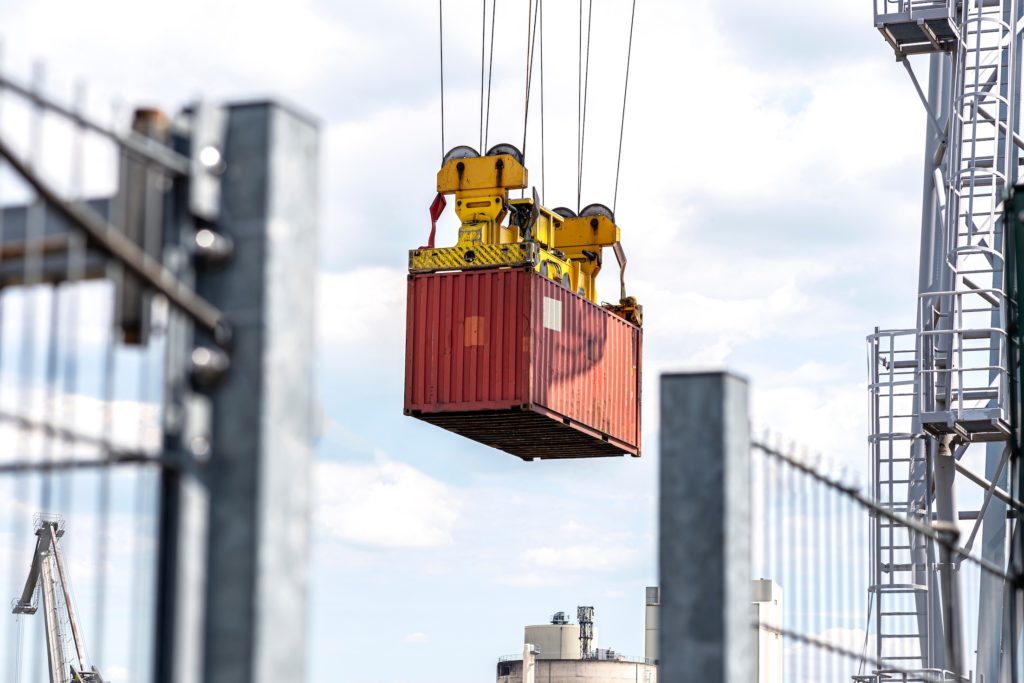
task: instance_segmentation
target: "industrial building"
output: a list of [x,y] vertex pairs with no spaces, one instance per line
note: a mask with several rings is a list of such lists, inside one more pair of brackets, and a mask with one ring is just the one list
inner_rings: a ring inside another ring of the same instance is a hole
[[[659,613],[661,598],[659,587],[646,587],[645,594],[644,656],[640,658],[628,657],[611,649],[599,647],[593,607],[581,606],[577,608],[577,623],[573,624],[564,612],[555,613],[548,624],[529,625],[524,628],[523,655],[501,657],[497,664],[496,683],[611,683],[630,681],[634,683],[656,683],[658,679]],[[782,627],[783,589],[773,580],[753,580],[752,627],[758,629],[752,656],[755,661],[753,683],[782,683],[784,667],[783,641],[777,631]]]

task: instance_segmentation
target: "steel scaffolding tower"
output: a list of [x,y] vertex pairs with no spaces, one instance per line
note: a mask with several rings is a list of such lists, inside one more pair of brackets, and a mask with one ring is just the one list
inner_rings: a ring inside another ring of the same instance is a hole
[[[868,338],[870,359],[872,487],[876,500],[889,509],[955,531],[962,522],[971,528],[960,544],[970,552],[979,539],[977,554],[993,567],[1007,568],[1008,507],[1023,509],[1015,492],[1007,493],[1008,463],[1017,464],[1011,446],[1011,390],[1005,238],[1002,216],[1004,191],[1016,181],[1022,141],[1019,135],[1021,8],[1018,0],[874,0],[875,24],[904,66],[927,111],[927,125],[917,318],[915,330],[877,331]],[[920,672],[920,680],[973,678],[991,683],[1011,680],[1008,656],[1019,634],[1010,632],[1008,583],[984,572],[971,586],[960,573],[959,562],[940,562],[933,542],[905,530],[901,535],[876,518],[873,525],[872,582],[877,660]],[[929,63],[928,93],[922,89],[909,57],[923,54]],[[966,603],[977,606],[977,623],[965,623]],[[882,666],[872,674],[876,681],[898,677]]]

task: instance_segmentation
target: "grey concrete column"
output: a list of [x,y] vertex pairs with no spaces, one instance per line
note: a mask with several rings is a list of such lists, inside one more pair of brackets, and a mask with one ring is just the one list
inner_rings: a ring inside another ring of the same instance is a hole
[[666,681],[701,681],[705,683],[748,683],[752,680],[754,636],[752,622],[750,441],[747,381],[726,373],[669,374],[661,377],[660,457],[659,568],[661,594],[659,656],[659,678]]
[[197,280],[197,289],[224,312],[233,332],[230,367],[223,381],[212,393],[212,445],[207,479],[209,483],[209,528],[204,681],[223,683],[303,682],[307,652],[306,619],[309,531],[309,488],[314,420],[313,363],[318,176],[318,133],[316,124],[277,103],[261,102],[229,107],[220,219],[216,228],[234,240],[233,260],[223,268],[204,270]]

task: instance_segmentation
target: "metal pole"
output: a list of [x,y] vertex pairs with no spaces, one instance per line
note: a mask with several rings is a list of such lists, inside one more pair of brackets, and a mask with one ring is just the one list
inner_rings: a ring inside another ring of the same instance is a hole
[[222,310],[234,333],[230,369],[208,393],[212,401],[211,443],[206,479],[209,485],[209,527],[206,596],[204,680],[220,683],[303,682],[306,656],[306,594],[309,536],[309,496],[314,425],[313,366],[319,134],[315,122],[273,101],[229,106],[218,231],[231,239],[235,246],[231,261],[222,267],[198,271],[197,291]]
[[[922,216],[919,269],[919,295],[952,289],[951,273],[946,263],[946,216],[953,216],[955,230],[956,210],[946,213],[944,205],[948,188],[936,184],[937,180],[946,181],[941,168],[949,166],[948,141],[929,126],[926,130],[926,143],[923,175]],[[939,607],[939,598],[934,590],[915,595],[923,667],[944,668],[944,653],[939,635],[942,631],[942,619]],[[949,131],[949,121],[953,113],[952,94],[953,60],[946,55],[934,54],[929,57],[929,88],[928,99],[944,131]],[[929,462],[934,459],[936,444],[932,439],[915,439],[911,447],[910,480],[924,485],[909,484],[909,502],[921,501],[927,514],[931,496],[929,482],[931,475]],[[927,541],[910,533],[912,541],[911,560],[914,566],[914,584],[936,586],[933,555]],[[921,398],[935,394],[934,375],[924,374],[918,376],[914,397],[912,431],[916,435],[922,432],[920,414],[924,408]],[[932,330],[931,308],[939,304],[935,296],[919,301],[918,330]],[[918,367],[933,367],[933,350],[927,343],[919,343]]]
[[668,681],[700,680],[721,683],[749,683],[753,676],[753,664],[748,654],[753,651],[751,559],[750,440],[746,381],[728,373],[665,374],[661,379],[659,562],[661,597],[661,615],[659,678]]
[[961,624],[961,608],[958,577],[953,570],[952,553],[959,536],[959,527],[954,523],[939,520],[934,523],[934,529],[943,536],[938,543],[941,564],[940,579],[943,600],[942,604],[945,629],[946,669],[954,674],[957,681],[963,679],[963,646]]

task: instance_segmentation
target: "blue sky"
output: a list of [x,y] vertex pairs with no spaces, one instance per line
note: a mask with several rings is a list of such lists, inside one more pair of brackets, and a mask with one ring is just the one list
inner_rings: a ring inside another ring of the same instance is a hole
[[[864,336],[876,326],[901,327],[913,322],[924,115],[905,74],[871,24],[870,3],[747,0],[639,0],[617,215],[630,261],[629,286],[645,306],[644,458],[526,464],[401,415],[406,250],[423,242],[440,151],[436,4],[407,0],[277,3],[180,0],[173,10],[127,0],[0,4],[6,68],[27,76],[33,58],[47,61],[49,90],[66,98],[76,77],[88,80],[91,107],[105,112],[112,98],[174,110],[198,95],[227,100],[272,95],[292,101],[322,121],[322,199],[318,377],[326,427],[317,449],[317,500],[311,598],[310,679],[325,683],[343,666],[348,681],[380,683],[490,680],[496,658],[521,648],[522,626],[585,603],[596,606],[601,645],[642,655],[644,587],[656,581],[657,374],[666,369],[729,367],[752,379],[754,419],[854,469],[867,459]],[[629,6],[625,0],[595,0],[583,203],[612,201]],[[545,199],[551,206],[575,202],[576,64],[577,3],[551,2],[545,13]],[[446,0],[446,142],[478,145],[480,4]],[[499,0],[490,140],[521,143],[526,2]],[[532,182],[540,184],[539,80],[535,77],[527,150]],[[450,214],[438,241],[455,240]],[[613,293],[615,275],[606,273],[598,287]]]

